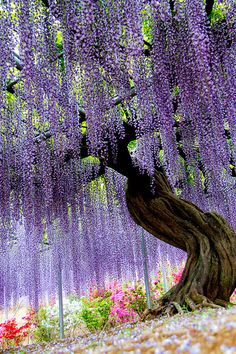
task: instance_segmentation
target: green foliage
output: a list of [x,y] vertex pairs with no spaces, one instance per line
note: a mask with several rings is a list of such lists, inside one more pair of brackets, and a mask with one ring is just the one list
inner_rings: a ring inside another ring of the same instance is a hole
[[137,140],[133,140],[129,142],[127,147],[129,152],[131,152],[135,150],[137,146],[138,142]]
[[180,91],[180,87],[178,86],[174,86],[172,90],[172,96],[175,98],[179,95]]
[[42,307],[37,312],[35,320],[37,325],[34,331],[34,340],[37,342],[45,341],[47,342],[52,340],[53,338],[53,331],[55,334],[55,329],[50,325],[48,325],[47,320],[47,313],[46,308]]
[[87,122],[85,121],[84,120],[81,124],[81,128],[80,129],[82,134],[86,134],[87,128]]
[[221,1],[219,0],[215,0],[214,3],[212,10],[209,16],[209,19],[211,23],[211,25],[213,25],[218,22],[220,22],[226,18],[227,14],[227,10],[228,10],[230,5],[225,0]]
[[101,161],[97,158],[90,155],[90,156],[83,158],[82,161],[84,164],[90,163],[91,165],[91,163],[94,164],[99,164],[100,162]]
[[161,163],[164,163],[164,152],[165,151],[161,150],[159,152],[159,158]]
[[150,13],[150,7],[148,6],[145,7],[147,8],[142,11],[142,30],[144,41],[151,44],[153,36],[152,33],[152,17]]
[[147,307],[147,302],[145,290],[143,286],[140,281],[137,281],[134,288],[129,291],[124,291],[125,294],[126,292],[129,298],[130,296],[130,302],[129,307],[131,308],[140,315],[142,314]]
[[62,32],[60,31],[58,31],[56,35],[56,39],[55,42],[57,49],[59,58],[60,68],[62,72],[65,70],[65,65],[63,53],[63,39]]
[[[97,178],[98,179],[93,180],[88,184],[89,188],[88,191],[90,195],[90,197],[94,199],[95,202],[99,197],[100,202],[105,204],[107,203],[106,188],[105,178],[104,175],[102,175]],[[91,162],[94,163],[98,163],[95,161]],[[99,161],[98,162],[99,164]]]
[[[6,91],[6,96],[7,102],[9,106],[14,103],[15,98],[14,94],[10,93],[11,92]],[[9,81],[8,83],[9,85],[11,81]]]
[[205,177],[202,171],[200,171],[201,182],[203,190],[205,187]]
[[180,188],[175,188],[175,194],[179,197],[181,197],[182,191],[182,189]]
[[195,183],[195,168],[196,167],[192,166],[188,165],[190,166],[186,166],[187,178],[187,182],[192,185],[196,184]]
[[[35,321],[36,325],[33,335],[36,342],[46,341],[47,342],[59,338],[59,319],[58,302],[53,305],[44,307],[40,307],[35,317]],[[81,301],[76,297],[72,296],[64,300],[64,328],[66,336],[73,336],[75,332],[82,323],[81,316]]]
[[55,43],[56,41],[57,48],[62,50],[63,48],[63,40],[62,33],[61,31],[57,31],[56,38]]
[[98,330],[103,328],[107,325],[109,320],[110,308],[112,303],[110,299],[108,298],[103,298],[99,297],[90,301],[87,299],[83,299],[82,311],[81,312],[81,317],[84,322],[89,330],[91,331]]
[[188,313],[189,311],[188,307],[186,305],[182,305],[181,308],[183,311],[184,312]]
[[216,22],[223,21],[221,20],[225,19],[227,11],[227,5],[225,1],[222,2],[216,1],[215,0],[213,8],[210,15],[209,14],[209,18],[210,20],[212,25],[216,23]]

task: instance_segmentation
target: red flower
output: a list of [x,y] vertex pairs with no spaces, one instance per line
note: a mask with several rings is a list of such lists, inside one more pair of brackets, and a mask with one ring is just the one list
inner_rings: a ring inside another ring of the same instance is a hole
[[28,334],[28,330],[32,324],[30,321],[31,319],[31,313],[29,318],[27,315],[27,321],[24,325],[20,326],[19,327],[15,319],[15,318],[8,320],[7,320],[3,323],[0,324],[0,342],[2,345],[2,349],[6,349],[12,346],[17,346],[21,344],[21,343]]

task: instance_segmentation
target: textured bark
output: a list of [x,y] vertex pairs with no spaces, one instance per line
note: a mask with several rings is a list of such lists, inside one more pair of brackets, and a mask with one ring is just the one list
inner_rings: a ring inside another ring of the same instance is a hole
[[213,212],[209,213],[205,213],[193,204],[183,199],[179,198],[173,193],[169,184],[165,176],[160,172],[156,172],[154,182],[154,191],[150,186],[150,179],[146,176],[134,175],[129,177],[128,182],[127,195],[127,205],[130,213],[135,222],[159,239],[171,245],[186,251],[188,256],[185,268],[180,282],[167,293],[164,296],[160,301],[160,306],[152,312],[156,314],[165,311],[170,313],[174,313],[181,310],[181,306],[185,306],[193,310],[199,307],[210,306],[208,307],[225,306],[229,304],[230,297],[236,287],[236,235],[230,225],[220,216]]

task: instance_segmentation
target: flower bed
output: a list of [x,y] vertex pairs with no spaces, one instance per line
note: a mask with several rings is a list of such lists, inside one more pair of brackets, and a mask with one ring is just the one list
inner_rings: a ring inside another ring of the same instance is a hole
[[[100,330],[108,329],[120,324],[130,324],[138,322],[142,313],[147,308],[147,303],[144,284],[139,280],[135,285],[128,283],[120,284],[116,282],[109,284],[105,289],[99,290],[94,286],[90,288],[88,295],[80,298],[74,295],[72,295],[64,299],[64,324],[66,337],[74,337],[85,333],[86,334]],[[24,325],[18,325],[15,318],[6,321],[0,324],[0,349],[4,349],[22,344],[26,338],[28,343],[47,342],[55,340],[59,338],[59,318],[58,301],[53,304],[40,306],[39,310],[35,312],[31,309],[23,319]],[[152,280],[150,285],[153,305],[165,293],[163,275],[159,272],[156,277]],[[182,273],[182,269],[172,272],[168,272],[167,282],[169,287],[178,283]],[[231,300],[236,302],[236,289]]]

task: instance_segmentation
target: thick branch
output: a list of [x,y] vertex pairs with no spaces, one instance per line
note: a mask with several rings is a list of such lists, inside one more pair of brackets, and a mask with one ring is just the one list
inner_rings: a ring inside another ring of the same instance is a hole
[[[127,147],[128,143],[135,138],[135,130],[130,126],[124,122],[125,134],[124,138],[118,140],[116,147],[116,156],[114,156],[113,150],[108,140],[107,145],[109,150],[104,154],[105,156],[104,158],[102,152],[98,153],[99,154],[94,156],[100,159],[101,166],[105,166],[109,167],[123,175],[127,177],[132,174],[133,174],[136,169],[133,164],[130,154]],[[79,153],[81,158],[84,158],[90,155],[88,148],[86,135],[84,135],[80,144],[80,149]],[[65,159],[66,162],[75,157],[77,152],[73,150],[69,150],[66,152]],[[47,138],[50,136],[48,134]]]
[[12,81],[7,85],[6,90],[7,91],[10,93],[14,94],[15,93],[14,86],[18,83],[20,79],[18,78],[16,78],[16,79]]
[[[15,67],[20,71],[24,70],[23,69],[23,64],[21,59],[19,55],[15,52],[13,53],[14,55]],[[14,92],[14,87],[20,80],[20,78],[16,78],[7,85],[6,90],[7,91],[10,93],[14,94],[15,90]]]
[[211,13],[214,5],[214,0],[206,0],[206,4],[205,9],[208,17],[209,16],[210,16]]
[[170,10],[171,8],[172,14],[174,10],[174,0],[169,0]]

